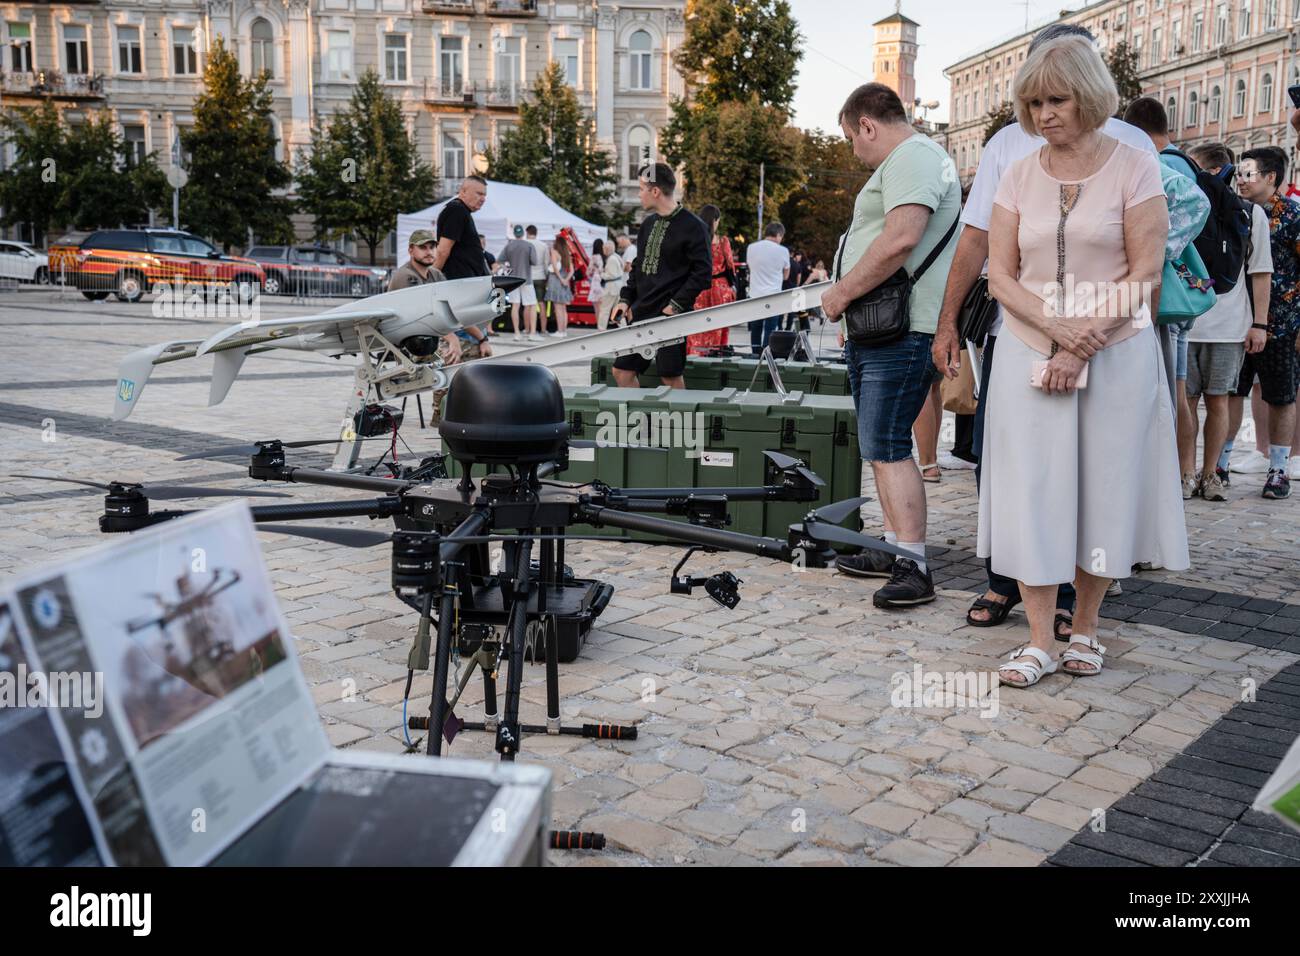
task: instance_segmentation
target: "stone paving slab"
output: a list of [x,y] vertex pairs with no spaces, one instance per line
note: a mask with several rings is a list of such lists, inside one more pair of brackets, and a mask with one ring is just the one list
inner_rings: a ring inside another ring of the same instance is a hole
[[[1186,508],[1196,567],[1174,576],[1156,569],[1124,582],[1132,614],[1104,618],[1101,638],[1111,649],[1104,673],[1092,679],[1053,675],[1031,690],[910,697],[914,675],[990,677],[1000,659],[1028,638],[1020,611],[999,629],[972,629],[964,612],[983,585],[983,564],[974,557],[975,501],[971,474],[947,471],[939,485],[927,487],[940,597],[931,605],[889,614],[871,606],[872,583],[728,553],[714,560],[743,579],[741,606],[727,613],[705,598],[670,595],[666,582],[681,549],[632,546],[618,540],[574,542],[565,555],[576,574],[608,580],[617,590],[578,661],[561,667],[564,719],[637,722],[636,742],[527,737],[522,759],[552,770],[555,826],[604,830],[611,844],[605,855],[553,855],[557,864],[1034,865],[1047,860],[1182,865],[1218,821],[1231,820],[1204,865],[1283,857],[1288,844],[1245,811],[1276,753],[1295,734],[1293,682],[1274,676],[1298,660],[1284,622],[1299,620],[1300,509],[1295,502],[1264,502],[1242,479],[1221,506],[1194,500]],[[255,438],[310,438],[333,433],[345,398],[348,365],[311,355],[253,358],[223,405],[208,409],[204,364],[161,370],[128,423],[108,423],[115,369],[123,353],[158,341],[208,334],[223,322],[154,319],[149,308],[35,293],[0,298],[0,447],[13,471],[43,469],[102,479],[195,480],[246,489],[267,487],[247,479],[236,460],[175,462],[184,452]],[[388,589],[388,555],[263,533],[263,550],[327,733],[334,745],[399,752],[406,652],[416,620]],[[99,495],[69,486],[9,483],[0,499],[0,574],[98,544]],[[545,700],[543,668],[528,667],[523,690],[525,720],[540,720]],[[411,459],[438,449],[436,434],[411,421],[401,430]],[[1079,842],[1079,830],[1102,811],[1119,822],[1105,835],[1125,846]],[[466,732],[450,748],[458,756],[492,757],[490,736]],[[335,488],[279,486],[301,502],[360,497]],[[53,339],[61,363],[34,365],[30,359],[32,334]],[[419,674],[408,711],[427,714],[432,680]],[[458,710],[470,718],[481,705],[481,685],[472,682]],[[558,371],[565,384],[586,383],[580,365]],[[308,450],[292,462],[320,466],[328,456]],[[877,501],[863,509],[868,528],[880,526]],[[286,302],[268,305],[269,316],[299,313]],[[1210,633],[1221,622],[1244,628],[1239,634]],[[1258,688],[1255,704],[1239,703],[1247,686]],[[331,524],[366,528],[373,523],[349,518]],[[1269,643],[1241,639],[1247,634],[1278,636]],[[1213,622],[1196,633],[1183,619]],[[1170,618],[1137,620],[1151,609]]]

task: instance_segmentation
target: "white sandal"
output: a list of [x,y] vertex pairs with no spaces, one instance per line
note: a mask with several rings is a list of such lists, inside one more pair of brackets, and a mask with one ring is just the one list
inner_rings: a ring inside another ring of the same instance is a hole
[[[1009,662],[1000,666],[998,671],[1000,682],[1009,686],[1021,688],[1031,686],[1036,683],[1044,676],[1057,670],[1058,664],[1047,653],[1033,646],[1025,646],[1012,653],[1009,658]],[[1011,671],[1025,676],[1025,682],[1017,682],[1006,679],[1005,672]],[[1015,660],[1023,656],[1033,657],[1033,662]]]
[[[1063,666],[1059,670],[1073,676],[1094,676],[1102,671],[1103,658],[1106,648],[1100,644],[1096,637],[1076,634],[1070,636],[1070,646],[1062,656],[1060,660],[1062,665],[1069,661],[1079,662],[1094,669],[1088,670],[1071,669]],[[1075,643],[1088,647],[1089,651],[1079,651],[1074,649]]]

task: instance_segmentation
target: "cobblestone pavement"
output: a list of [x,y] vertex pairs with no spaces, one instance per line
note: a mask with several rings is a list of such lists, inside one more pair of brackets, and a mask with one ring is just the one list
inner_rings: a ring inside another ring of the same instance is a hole
[[[560,667],[564,714],[640,725],[638,741],[616,743],[561,737],[527,737],[523,757],[554,772],[553,825],[603,831],[611,843],[605,854],[552,855],[558,864],[735,863],[958,865],[1034,865],[1063,847],[1098,813],[1144,785],[1146,800],[1170,800],[1159,775],[1244,696],[1298,660],[1300,505],[1260,499],[1258,476],[1235,476],[1227,503],[1187,502],[1194,569],[1177,575],[1157,570],[1125,581],[1125,603],[1108,602],[1101,638],[1109,649],[1105,672],[1091,679],[1052,675],[1031,691],[1002,690],[995,700],[916,701],[954,706],[897,706],[904,680],[922,672],[988,672],[1028,635],[1019,609],[1001,629],[971,629],[963,615],[981,584],[974,552],[975,498],[971,472],[945,472],[941,484],[927,487],[939,599],[912,611],[887,613],[871,607],[869,582],[728,554],[716,560],[744,580],[742,605],[728,613],[705,598],[670,595],[666,584],[681,550],[608,541],[575,542],[566,555],[576,574],[609,581],[617,591],[578,661]],[[211,332],[227,322],[154,317],[148,304],[91,303],[52,291],[0,294],[0,448],[9,471],[45,469],[94,478],[183,479],[253,488],[237,460],[174,462],[177,455],[230,441],[334,435],[351,375],[347,364],[309,355],[274,354],[252,360],[223,405],[208,409],[205,363],[180,363],[158,371],[128,423],[109,423],[118,360],[129,348]],[[266,534],[263,549],[329,737],[335,745],[400,752],[405,658],[415,619],[389,591],[389,555]],[[9,482],[0,501],[0,574],[98,543],[99,494],[70,486]],[[543,668],[529,668],[524,693],[526,721],[544,714]],[[458,756],[489,756],[490,736],[467,731],[451,747]],[[417,453],[436,448],[436,433],[418,428],[412,414],[402,435]],[[311,501],[348,497],[342,490],[293,486],[294,497]],[[410,712],[427,713],[431,679],[418,674]],[[303,308],[267,300],[265,317],[298,314]],[[588,373],[580,366],[561,370],[562,381],[581,385]],[[459,711],[477,711],[476,681]],[[291,461],[322,466],[326,456],[307,453]]]

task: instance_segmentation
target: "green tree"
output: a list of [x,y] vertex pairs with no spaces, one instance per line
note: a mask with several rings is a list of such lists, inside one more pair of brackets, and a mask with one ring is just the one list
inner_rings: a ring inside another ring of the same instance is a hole
[[138,165],[127,162],[123,142],[109,113],[92,114],[85,122],[69,128],[62,121],[56,107],[48,101],[38,108],[0,117],[0,126],[14,144],[18,159],[6,176],[0,178],[0,204],[4,209],[3,224],[31,223],[38,242],[56,226],[70,226],[85,230],[144,222],[150,209],[164,206],[166,193],[165,178],[151,155]]
[[1013,103],[1007,101],[988,113],[982,140],[982,145],[986,145],[993,136],[1002,128],[1015,120],[1015,108]]
[[611,208],[617,180],[610,155],[597,145],[592,120],[584,111],[559,64],[552,62],[535,80],[531,94],[520,106],[520,122],[505,133],[497,151],[488,150],[489,174],[493,179],[539,188],[556,203],[590,221],[606,223],[617,217]]
[[676,66],[694,89],[696,102],[706,106],[758,97],[759,102],[788,112],[795,92],[797,68],[802,55],[799,43],[801,37],[788,0],[688,0],[686,15],[688,26],[686,39],[675,55]]
[[757,209],[761,165],[763,171],[764,221],[774,219],[783,203],[805,181],[801,159],[802,133],[788,124],[788,116],[779,109],[762,104],[755,95],[746,101],[721,103],[715,106],[687,105],[681,101],[674,102],[672,118],[661,134],[661,143],[666,161],[685,170],[686,187],[682,198],[695,208],[707,203],[717,205],[722,213],[722,227],[728,234],[747,240],[757,235]]
[[1119,107],[1116,115],[1120,116],[1128,105],[1135,99],[1142,95],[1142,87],[1139,75],[1140,67],[1140,59],[1139,52],[1131,47],[1126,41],[1120,41],[1110,48],[1105,58],[1119,95]]
[[30,223],[35,234],[34,239],[39,243],[54,226],[62,225],[60,209],[63,201],[63,180],[70,170],[66,161],[65,132],[56,107],[48,100],[38,108],[0,115],[0,128],[13,145],[16,155],[14,163],[0,179],[0,205],[3,209],[2,223],[7,226]]
[[189,155],[189,182],[181,192],[181,219],[195,232],[211,237],[225,248],[246,243],[249,228],[262,241],[291,241],[293,232],[289,217],[294,205],[287,196],[276,194],[290,185],[293,179],[288,166],[276,158],[271,96],[265,73],[252,81],[241,74],[236,56],[225,48],[224,39],[219,37],[208,55],[204,76],[204,88],[194,103],[194,126],[181,134],[181,145]]
[[838,238],[846,226],[848,211],[852,209],[857,195],[871,174],[853,154],[851,145],[840,134],[828,134],[817,130],[802,132],[802,155],[807,177],[780,206],[780,218],[798,248],[802,248],[814,263],[820,258],[830,270],[838,247]]
[[65,140],[66,157],[69,170],[60,210],[64,221],[80,229],[90,229],[140,223],[147,219],[149,209],[158,209],[165,205],[170,188],[152,153],[136,164],[127,160],[123,138],[116,132],[114,120],[108,113],[101,113],[69,130]]
[[434,199],[435,177],[433,169],[421,160],[417,147],[407,132],[399,103],[385,92],[377,74],[369,69],[359,80],[347,108],[334,114],[325,131],[314,134],[310,148],[297,157],[295,172],[300,208],[315,217],[315,230],[320,239],[352,234],[367,244],[372,265],[380,245],[392,229],[399,213],[425,207]]

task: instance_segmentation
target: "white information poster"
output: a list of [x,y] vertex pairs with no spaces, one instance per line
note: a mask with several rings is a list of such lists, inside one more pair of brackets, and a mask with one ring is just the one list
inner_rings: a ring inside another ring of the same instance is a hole
[[0,598],[14,613],[28,668],[46,681],[51,698],[80,690],[81,701],[61,700],[49,710],[87,808],[97,844],[118,865],[202,865],[318,770],[330,749],[273,592],[246,503],[232,503],[125,536],[58,566],[6,583]]

